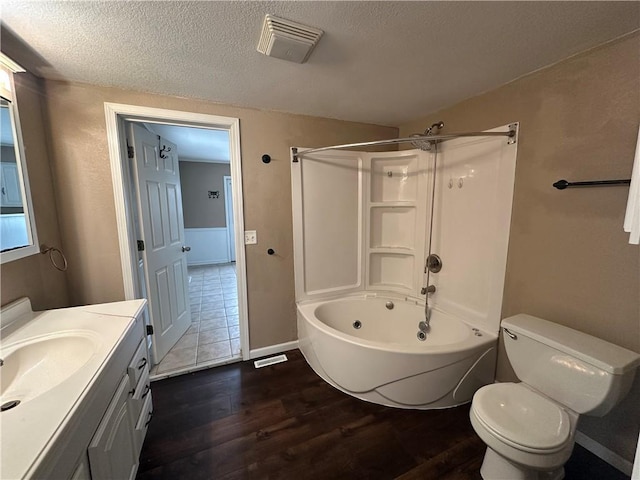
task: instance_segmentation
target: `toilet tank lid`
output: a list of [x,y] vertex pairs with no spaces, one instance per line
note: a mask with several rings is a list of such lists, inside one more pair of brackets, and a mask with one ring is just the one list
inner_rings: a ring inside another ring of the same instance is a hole
[[509,331],[523,335],[548,345],[612,374],[620,375],[629,372],[640,365],[640,355],[632,351],[598,338],[570,328],[526,314],[519,314],[502,320],[502,327],[506,327]]

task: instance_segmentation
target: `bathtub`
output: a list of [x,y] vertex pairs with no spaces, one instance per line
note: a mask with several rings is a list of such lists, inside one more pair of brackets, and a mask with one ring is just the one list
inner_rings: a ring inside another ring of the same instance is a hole
[[[494,381],[497,341],[497,335],[476,329],[461,319],[434,309],[431,316],[431,328],[424,342],[418,339],[418,323],[424,319],[424,305],[406,298],[397,298],[367,294],[325,301],[297,304],[297,318],[299,347],[308,363],[319,376],[338,389],[359,399],[393,407],[420,409],[446,408],[469,402],[477,389]],[[387,308],[387,302],[393,302],[393,309]]]

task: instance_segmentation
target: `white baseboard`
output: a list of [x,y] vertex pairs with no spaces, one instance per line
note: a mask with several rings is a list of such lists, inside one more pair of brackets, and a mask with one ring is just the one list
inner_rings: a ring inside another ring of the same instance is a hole
[[631,476],[633,467],[632,463],[606,447],[579,431],[576,431],[575,437],[575,441],[584,448],[614,467],[629,476]]
[[199,266],[214,265],[218,265],[230,263],[227,259],[223,260],[219,260],[211,261],[204,260],[206,261],[192,262],[188,262],[188,266]]
[[277,354],[298,348],[298,340],[288,342],[250,350],[250,359],[253,359],[267,356]]

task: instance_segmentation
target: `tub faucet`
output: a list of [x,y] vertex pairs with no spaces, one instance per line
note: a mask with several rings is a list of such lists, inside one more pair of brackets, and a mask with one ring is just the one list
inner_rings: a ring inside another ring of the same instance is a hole
[[434,293],[436,292],[436,288],[435,285],[431,285],[427,286],[423,286],[421,289],[421,294],[424,295],[430,293]]
[[430,329],[430,311],[429,307],[428,302],[425,302],[425,317],[424,321],[420,321],[418,325],[419,330],[422,332],[427,333]]
[[427,319],[424,321],[419,322],[418,327],[420,331],[426,333],[430,330],[430,327],[429,320]]

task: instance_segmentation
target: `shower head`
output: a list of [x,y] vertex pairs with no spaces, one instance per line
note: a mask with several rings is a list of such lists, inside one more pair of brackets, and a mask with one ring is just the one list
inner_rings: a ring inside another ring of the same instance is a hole
[[419,149],[423,151],[430,151],[432,148],[432,141],[422,139],[424,138],[424,134],[414,133],[416,134],[411,134],[410,137],[417,137],[416,141],[411,141],[411,145],[414,147]]
[[428,128],[426,129],[424,134],[427,135],[431,135],[434,128],[435,128],[438,130],[442,129],[444,126],[444,122],[442,121],[440,121],[433,124]]
[[426,151],[430,151],[433,145],[435,145],[435,141],[421,139],[425,136],[433,135],[434,128],[438,130],[442,129],[444,126],[444,121],[440,121],[433,124],[425,130],[423,134],[416,133],[409,136],[414,137],[419,137],[421,138],[411,142],[412,146],[421,150]]

